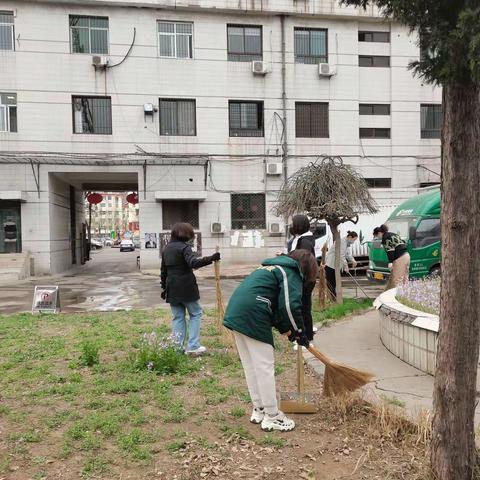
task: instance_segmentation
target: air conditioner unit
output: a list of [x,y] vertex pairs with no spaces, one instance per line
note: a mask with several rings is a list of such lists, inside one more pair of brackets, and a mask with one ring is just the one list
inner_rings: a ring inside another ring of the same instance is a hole
[[274,234],[281,235],[283,230],[282,226],[280,223],[276,222],[273,222],[269,224],[269,229],[268,229],[270,234]]
[[336,74],[336,70],[335,67],[327,63],[321,63],[318,65],[319,71],[318,69],[319,76],[326,77],[330,77]]
[[108,57],[95,55],[96,56],[92,56],[92,65],[95,67],[105,67],[109,64],[109,60]]
[[267,163],[267,175],[281,175],[283,170],[283,164],[278,162],[273,162],[275,163]]
[[221,234],[225,233],[225,226],[219,222],[212,222],[211,225],[211,233],[216,234]]
[[265,62],[261,61],[252,61],[252,70],[253,74],[262,75],[266,75],[269,71]]

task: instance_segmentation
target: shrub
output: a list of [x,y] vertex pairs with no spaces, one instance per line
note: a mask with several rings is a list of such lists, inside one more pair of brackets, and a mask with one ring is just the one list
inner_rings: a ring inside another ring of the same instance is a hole
[[396,295],[398,301],[410,307],[424,312],[438,315],[440,308],[440,290],[441,280],[437,277],[410,281],[398,287]]
[[81,353],[80,356],[80,363],[85,366],[91,367],[99,363],[99,351],[98,346],[94,343],[90,341],[85,341],[80,344]]
[[188,359],[184,354],[175,335],[159,337],[156,332],[151,332],[150,334],[144,333],[141,339],[138,351],[131,355],[131,360],[135,368],[139,370],[144,370],[153,371],[164,375],[168,375],[185,372],[189,370]]

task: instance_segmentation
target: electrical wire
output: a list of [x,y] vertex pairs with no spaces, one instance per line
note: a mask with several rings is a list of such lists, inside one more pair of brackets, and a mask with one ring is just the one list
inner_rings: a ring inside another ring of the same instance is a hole
[[134,27],[133,37],[132,42],[126,54],[123,59],[119,62],[115,64],[106,66],[107,69],[114,68],[122,64],[127,58],[130,54],[134,45],[136,37],[136,28]]

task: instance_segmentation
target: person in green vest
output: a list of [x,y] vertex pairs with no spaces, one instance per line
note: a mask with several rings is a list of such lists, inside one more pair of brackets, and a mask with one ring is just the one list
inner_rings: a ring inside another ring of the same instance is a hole
[[282,334],[290,333],[288,339],[308,349],[309,341],[305,331],[302,313],[302,302],[303,286],[317,279],[318,267],[315,259],[308,250],[297,249],[290,253],[265,260],[262,265],[247,277],[234,292],[229,302],[224,318],[224,326],[232,330],[244,371],[253,409],[250,422],[261,425],[263,431],[289,431],[294,429],[295,423],[278,409],[274,368],[274,344],[272,328],[276,328]]

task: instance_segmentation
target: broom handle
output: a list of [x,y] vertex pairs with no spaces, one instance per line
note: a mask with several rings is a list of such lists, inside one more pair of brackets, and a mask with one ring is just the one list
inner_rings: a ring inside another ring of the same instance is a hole
[[305,394],[305,388],[304,369],[304,365],[302,349],[300,345],[298,345],[297,354],[297,367],[298,387],[299,393],[302,400],[304,400]]
[[311,353],[319,360],[325,365],[329,365],[332,363],[330,359],[315,348],[314,347],[310,345],[307,350]]
[[[217,283],[218,284],[220,280],[220,262],[218,261],[216,262],[214,262],[214,269],[215,279]],[[218,253],[220,251],[220,247],[217,245],[215,251]]]

